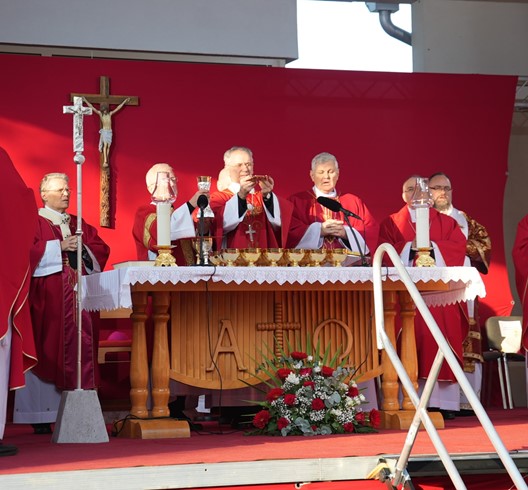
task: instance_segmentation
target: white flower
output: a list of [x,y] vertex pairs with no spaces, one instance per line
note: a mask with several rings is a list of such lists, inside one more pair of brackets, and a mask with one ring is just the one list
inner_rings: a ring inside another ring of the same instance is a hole
[[285,381],[293,385],[298,385],[300,381],[299,376],[296,374],[292,372],[287,377]]

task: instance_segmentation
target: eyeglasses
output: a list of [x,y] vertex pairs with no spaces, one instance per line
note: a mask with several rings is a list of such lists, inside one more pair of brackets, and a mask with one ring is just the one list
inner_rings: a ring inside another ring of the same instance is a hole
[[66,193],[68,194],[72,192],[71,191],[69,188],[63,188],[61,189],[48,189],[44,191],[49,192],[56,192],[61,194]]
[[239,168],[245,166],[247,167],[255,165],[254,164],[254,162],[241,162],[239,163],[231,163],[226,166],[231,167],[237,167]]
[[435,186],[429,187],[430,190],[437,191],[441,191],[448,192],[452,191],[452,187],[450,186],[440,186],[439,185]]

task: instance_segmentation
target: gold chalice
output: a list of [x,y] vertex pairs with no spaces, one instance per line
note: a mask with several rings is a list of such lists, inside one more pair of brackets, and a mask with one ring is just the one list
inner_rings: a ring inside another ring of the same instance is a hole
[[[213,242],[213,237],[203,237],[201,238],[194,238],[192,241],[193,247],[196,252],[196,264],[201,266],[201,259],[203,259],[203,265],[209,265],[209,254],[212,248]],[[200,255],[200,243],[201,245],[202,252]]]
[[343,262],[347,259],[348,255],[348,251],[345,249],[333,249],[332,252],[332,257],[333,265],[336,267],[341,267]]
[[248,266],[255,266],[256,261],[257,262],[261,255],[261,249],[259,248],[255,248],[251,249],[243,249],[242,252],[243,256],[248,263]]
[[316,266],[321,266],[321,264],[325,261],[327,256],[327,252],[326,249],[320,249],[316,250],[311,250],[311,258],[313,259],[315,267]]
[[271,248],[266,250],[266,255],[270,262],[271,262],[270,266],[277,266],[278,260],[279,262],[282,257],[284,252],[282,248]]
[[233,266],[239,257],[240,253],[239,249],[223,249],[221,254],[222,258],[226,263],[227,266]]
[[213,252],[209,257],[209,259],[210,263],[216,266],[221,266],[225,264],[220,252]]
[[303,259],[305,255],[306,251],[303,249],[290,249],[288,253],[289,257],[291,261],[291,265],[295,267],[299,266],[299,264]]

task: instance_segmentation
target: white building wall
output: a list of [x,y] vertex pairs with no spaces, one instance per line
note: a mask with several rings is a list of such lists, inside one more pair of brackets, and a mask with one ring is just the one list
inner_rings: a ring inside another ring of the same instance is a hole
[[457,0],[419,0],[412,5],[413,29],[413,71],[420,72],[486,74],[500,74],[517,75],[528,74],[528,2]]
[[93,51],[97,57],[99,50],[131,52],[152,53],[151,59],[160,59],[160,55],[171,54],[246,57],[279,60],[292,60],[297,58],[297,27],[296,0],[0,0],[0,45],[16,45],[25,49],[29,46],[49,47],[45,54],[61,53],[63,48]]

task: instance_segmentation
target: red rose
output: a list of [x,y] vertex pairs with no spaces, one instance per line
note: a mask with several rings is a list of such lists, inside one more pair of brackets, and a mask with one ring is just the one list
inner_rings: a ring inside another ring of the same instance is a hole
[[315,382],[311,381],[305,381],[303,384],[303,386],[308,387],[312,387],[310,388],[315,389]]
[[276,372],[276,373],[279,378],[279,379],[284,380],[288,377],[289,374],[293,372],[293,370],[289,368],[279,368]]
[[326,366],[323,366],[321,370],[321,373],[323,377],[330,377],[333,375],[334,371],[334,369],[330,367]]
[[289,425],[290,421],[286,418],[284,417],[282,417],[278,419],[277,424],[278,429],[281,430]]
[[279,388],[274,388],[270,390],[266,396],[266,399],[271,402],[278,399],[278,398],[284,394],[284,393],[283,389]]
[[350,386],[347,393],[348,396],[353,398],[359,395],[359,391],[357,387],[355,386]]
[[357,412],[354,417],[355,420],[360,424],[364,424],[365,420],[365,413],[363,412]]
[[311,406],[313,410],[321,410],[325,408],[325,405],[322,399],[318,398],[316,398],[312,401]]
[[296,400],[296,396],[293,394],[286,394],[284,397],[284,403],[289,406],[293,406],[295,404]]
[[312,368],[308,367],[304,367],[306,368],[302,368],[299,370],[299,374],[302,376],[310,376],[312,373]]
[[373,428],[378,428],[381,424],[381,415],[379,411],[375,409],[372,409],[369,414],[369,419],[371,424]]
[[345,433],[353,433],[355,429],[354,424],[351,422],[345,422],[347,423],[343,424],[343,428]]
[[254,417],[253,421],[253,425],[259,429],[264,429],[267,425],[270,419],[270,412],[267,410],[260,410]]
[[291,352],[291,357],[295,360],[303,360],[307,358],[308,357],[306,353],[294,351],[295,352]]

